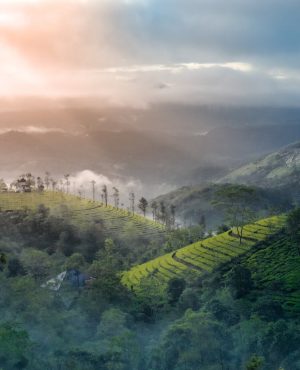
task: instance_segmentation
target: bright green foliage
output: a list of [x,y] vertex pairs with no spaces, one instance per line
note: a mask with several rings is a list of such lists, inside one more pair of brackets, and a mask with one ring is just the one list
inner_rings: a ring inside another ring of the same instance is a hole
[[157,280],[164,284],[176,277],[183,277],[191,270],[199,276],[212,271],[222,264],[231,260],[235,257],[242,255],[248,251],[259,242],[266,240],[269,236],[279,231],[283,226],[285,222],[285,216],[274,216],[257,222],[244,227],[242,244],[236,234],[235,228],[229,231],[192,244],[173,252],[157,258],[140,265],[135,266],[130,270],[124,273],[122,279],[123,284],[131,289],[135,289],[140,283],[141,279],[155,276]]

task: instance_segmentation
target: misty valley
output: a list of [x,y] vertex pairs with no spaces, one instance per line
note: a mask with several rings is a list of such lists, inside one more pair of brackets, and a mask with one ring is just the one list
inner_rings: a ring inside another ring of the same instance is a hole
[[224,174],[213,182],[185,186],[154,198],[140,195],[141,188],[132,183],[129,188],[108,182],[108,178],[86,170],[84,176],[66,174],[60,177],[47,171],[39,176],[29,172],[19,175],[11,181],[0,179],[0,275],[1,283],[0,362],[3,369],[137,369],[161,370],[202,369],[296,369],[300,360],[298,319],[300,310],[299,269],[300,265],[299,234],[300,211],[297,205],[299,200],[300,144],[292,144]]
[[300,2],[295,0],[10,0],[0,0],[0,370],[300,370],[300,54]]

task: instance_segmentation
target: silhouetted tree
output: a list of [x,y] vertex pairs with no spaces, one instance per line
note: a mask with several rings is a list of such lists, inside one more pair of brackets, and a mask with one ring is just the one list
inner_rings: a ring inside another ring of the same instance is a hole
[[92,197],[94,203],[95,201],[95,189],[96,181],[94,180],[91,181],[92,187]]
[[114,201],[114,205],[117,209],[119,206],[120,197],[119,194],[119,190],[115,187],[113,187],[114,192],[113,195]]
[[130,209],[132,213],[135,213],[135,196],[134,192],[131,192],[129,196],[130,205]]
[[50,183],[51,183],[50,174],[47,170],[45,173],[44,182],[45,185],[47,190],[49,189]]
[[55,191],[57,185],[57,181],[56,181],[52,178],[51,177],[50,181],[52,189],[52,191]]
[[107,186],[105,185],[103,185],[102,190],[102,201],[105,205],[107,208],[108,202],[108,193]]
[[37,189],[40,193],[41,192],[44,190],[44,186],[43,181],[41,177],[37,177],[37,182],[36,180],[37,187]]
[[160,216],[159,214],[160,219],[162,222],[162,223],[166,224],[167,222],[167,213],[165,204],[162,200],[160,203]]
[[6,184],[3,179],[0,179],[0,193],[3,193],[8,191],[8,188]]
[[176,206],[172,204],[170,208],[170,225],[173,229],[175,227],[176,215]]
[[147,210],[148,206],[148,202],[143,196],[139,201],[138,208],[140,209],[144,216],[145,218]]
[[69,189],[70,183],[69,179],[70,175],[68,174],[66,174],[64,175],[66,188],[67,193],[69,193]]
[[156,201],[153,201],[151,204],[153,219],[155,221],[157,221],[158,216],[157,212],[158,214],[158,205]]

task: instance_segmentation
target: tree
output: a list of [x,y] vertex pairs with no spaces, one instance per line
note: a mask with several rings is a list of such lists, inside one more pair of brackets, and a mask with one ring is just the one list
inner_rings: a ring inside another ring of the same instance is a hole
[[70,175],[69,174],[65,174],[64,177],[65,178],[66,192],[69,193],[70,180],[69,182]]
[[246,370],[258,370],[262,368],[264,362],[262,357],[256,356],[258,355],[253,355],[247,363],[246,366]]
[[45,173],[44,182],[45,185],[47,190],[48,190],[51,182],[50,176],[50,172],[46,171]]
[[162,223],[166,224],[167,220],[167,213],[165,204],[162,200],[160,203],[160,213],[159,217],[162,222]]
[[68,258],[65,264],[65,269],[68,270],[74,269],[79,270],[85,265],[85,260],[81,253],[74,253]]
[[114,193],[113,192],[114,204],[115,208],[119,208],[120,197],[119,190],[115,187],[113,187]]
[[253,282],[250,270],[240,265],[237,265],[232,269],[228,275],[228,282],[232,289],[234,297],[238,299],[243,297],[250,292],[253,286]]
[[51,265],[50,259],[47,253],[37,250],[33,249],[29,249],[22,253],[22,263],[24,267],[26,272],[32,276],[37,280],[41,280],[43,279],[49,274]]
[[30,348],[31,344],[27,332],[19,329],[15,327],[10,324],[1,324],[0,329],[0,356],[1,366],[8,370],[19,369],[23,369],[27,368],[29,362],[30,352]]
[[225,213],[227,221],[231,227],[235,227],[237,234],[239,238],[240,244],[242,243],[244,227],[247,224],[253,221],[255,216],[254,207],[257,200],[257,194],[255,188],[249,187],[242,185],[226,185],[218,190],[215,194],[212,203],[216,206],[225,209]]
[[155,221],[157,221],[158,217],[158,205],[156,201],[153,201],[151,204],[153,219]]
[[143,214],[145,218],[146,214],[148,207],[148,202],[143,196],[139,201],[138,207],[141,211]]
[[180,278],[173,278],[168,281],[167,294],[168,292],[169,302],[172,304],[176,304],[179,299],[186,286],[186,283],[184,279]]
[[135,196],[134,192],[132,192],[129,194],[130,208],[131,212],[134,213],[135,213]]
[[95,201],[95,189],[96,181],[94,180],[91,181],[92,187],[92,197],[94,203]]
[[57,181],[52,178],[51,177],[50,181],[52,189],[52,191],[55,191],[57,185]]
[[153,369],[183,370],[194,369],[228,369],[228,354],[231,348],[231,339],[224,326],[211,318],[208,314],[201,312],[194,312],[188,309],[183,317],[171,324],[163,335],[159,346],[162,354],[158,357],[158,363],[153,364]]
[[2,271],[7,262],[7,258],[5,254],[1,252],[0,255],[0,271]]
[[24,275],[25,273],[23,266],[20,261],[17,257],[12,257],[14,258],[9,259],[8,264],[8,277],[14,277],[20,275]]
[[33,189],[35,185],[35,180],[34,176],[30,173],[28,173],[25,175],[26,179],[26,186],[24,191],[27,192],[31,192]]
[[171,220],[170,218],[171,227],[173,228],[175,227],[176,215],[176,206],[172,204],[170,208]]
[[0,193],[3,193],[8,191],[8,188],[6,184],[3,179],[0,179]]
[[107,187],[108,186],[104,185],[102,187],[102,201],[105,205],[107,208],[108,202],[108,192]]
[[36,180],[37,187],[37,189],[40,193],[41,192],[44,190],[44,186],[43,181],[41,177],[37,177],[37,182]]

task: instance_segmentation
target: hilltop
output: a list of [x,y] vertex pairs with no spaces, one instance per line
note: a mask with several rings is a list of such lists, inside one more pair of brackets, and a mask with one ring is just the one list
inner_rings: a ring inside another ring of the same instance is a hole
[[250,184],[263,187],[276,188],[289,189],[295,196],[299,195],[298,189],[293,186],[299,183],[300,177],[300,142],[296,143],[288,146],[280,150],[267,155],[258,160],[245,165],[235,170],[222,178],[219,182],[224,183],[235,183]]

